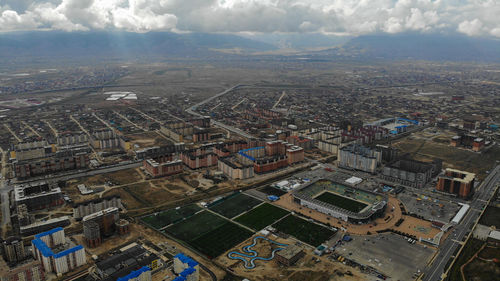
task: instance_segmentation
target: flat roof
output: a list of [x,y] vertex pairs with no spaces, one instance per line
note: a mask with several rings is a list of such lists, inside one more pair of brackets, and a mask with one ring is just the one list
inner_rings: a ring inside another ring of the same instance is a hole
[[292,258],[301,252],[302,252],[302,248],[299,247],[294,245],[289,245],[282,250],[277,252],[277,255],[287,259],[291,259]]
[[476,174],[468,172],[450,168],[446,168],[445,172],[451,172],[461,174],[465,176],[463,178],[457,177],[442,176],[442,177],[451,178],[455,181],[459,181],[461,182],[468,183],[475,179]]

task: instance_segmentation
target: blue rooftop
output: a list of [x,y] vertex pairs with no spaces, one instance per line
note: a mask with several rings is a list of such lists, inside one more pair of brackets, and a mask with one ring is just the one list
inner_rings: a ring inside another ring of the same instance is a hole
[[135,271],[133,271],[129,274],[123,277],[118,278],[117,281],[127,281],[131,279],[136,278],[145,272],[152,270],[147,266],[143,266],[143,267]]
[[52,251],[43,241],[38,238],[33,240],[32,241],[33,245],[41,252],[44,257],[49,257],[54,255]]
[[54,255],[54,258],[57,258],[62,257],[75,252],[84,248],[82,247],[84,246],[78,245],[74,247],[60,252]]
[[190,267],[186,268],[183,272],[180,273],[181,276],[186,277],[192,274],[197,270],[193,269],[195,268]]
[[182,276],[179,276],[174,279],[172,280],[175,281],[186,281],[187,279],[186,278]]
[[58,227],[51,230],[35,235],[35,239],[33,241],[32,239],[32,244],[39,250],[44,257],[49,257],[53,256],[55,258],[59,258],[75,252],[81,249],[83,249],[83,246],[79,245],[69,249],[60,252],[56,254],[54,254],[50,247],[42,240],[40,238],[45,236],[50,235],[59,231],[63,231],[63,227]]

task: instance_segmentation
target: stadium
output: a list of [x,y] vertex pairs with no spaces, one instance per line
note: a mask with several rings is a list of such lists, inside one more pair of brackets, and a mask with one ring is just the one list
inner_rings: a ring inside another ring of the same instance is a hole
[[366,223],[375,218],[382,216],[388,201],[386,196],[376,193],[337,183],[327,179],[319,179],[311,183],[295,190],[292,194],[294,202],[306,207],[345,221],[353,223]]

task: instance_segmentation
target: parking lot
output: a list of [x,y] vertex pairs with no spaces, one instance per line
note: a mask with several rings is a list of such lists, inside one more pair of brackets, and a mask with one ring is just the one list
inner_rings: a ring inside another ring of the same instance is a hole
[[361,264],[371,266],[379,270],[390,277],[390,280],[413,280],[416,272],[423,269],[434,253],[433,249],[424,246],[417,243],[411,244],[401,236],[391,233],[383,234],[368,236],[353,236],[353,240],[337,247],[336,253]]
[[406,190],[398,195],[398,199],[402,201],[408,212],[416,214],[422,216],[424,219],[432,221],[436,220],[444,223],[448,222],[453,218],[460,208],[458,204],[453,202],[441,200],[432,197],[426,196],[426,197],[415,194],[411,190]]

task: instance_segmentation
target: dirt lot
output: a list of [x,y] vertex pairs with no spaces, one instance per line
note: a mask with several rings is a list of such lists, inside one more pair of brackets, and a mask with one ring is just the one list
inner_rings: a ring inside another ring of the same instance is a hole
[[[256,261],[257,266],[253,269],[246,269],[243,265],[242,261],[233,260],[228,258],[226,253],[217,258],[216,262],[223,267],[227,268],[235,274],[252,280],[261,281],[276,281],[280,280],[297,281],[313,280],[317,281],[330,280],[367,280],[368,277],[357,270],[337,262],[333,262],[324,257],[319,257],[313,254],[311,249],[306,248],[305,251],[306,255],[298,261],[295,265],[288,267],[281,265],[274,260],[268,261]],[[259,253],[259,256],[266,257],[270,254],[270,242],[260,241],[253,249]],[[268,237],[280,243],[289,244],[296,244],[294,240],[281,238],[273,235]],[[243,246],[248,245],[252,243],[252,237],[230,250],[240,251]],[[343,275],[342,277],[335,274],[337,272],[345,273],[350,270],[354,276]]]
[[483,179],[486,175],[486,171],[491,169],[497,159],[500,159],[500,148],[498,145],[484,149],[481,153],[461,148],[451,147],[448,142],[444,143],[441,141],[432,141],[422,137],[422,136],[417,135],[411,137],[405,138],[393,143],[393,146],[411,154],[416,160],[427,161],[431,160],[434,158],[439,158],[444,161],[443,166],[476,173],[479,179]]
[[136,145],[142,148],[146,147],[159,146],[171,144],[171,142],[158,134],[155,132],[142,132],[144,133],[140,133],[127,135],[128,138],[130,138],[130,142],[132,145]]

